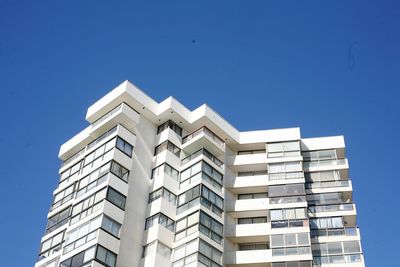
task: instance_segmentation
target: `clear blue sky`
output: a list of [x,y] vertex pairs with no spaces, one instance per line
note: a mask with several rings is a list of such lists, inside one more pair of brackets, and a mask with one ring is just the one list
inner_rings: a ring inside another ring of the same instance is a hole
[[399,1],[221,1],[131,1],[41,1],[0,0],[0,69],[1,125],[0,138],[2,166],[0,170],[2,184],[0,191],[2,239],[0,243],[1,266],[14,267],[28,267],[34,264],[46,222],[46,216],[58,178],[59,162],[57,158],[59,146],[87,125],[84,119],[87,107],[124,80],[130,80],[155,99],[160,100],[172,95],[190,108],[194,108],[206,102],[240,130],[252,130],[301,126],[303,137],[345,135],[351,175],[355,190],[353,195],[358,208],[358,223],[361,229],[367,266],[395,266],[394,258],[398,253],[399,186],[399,157],[400,87],[400,5]]

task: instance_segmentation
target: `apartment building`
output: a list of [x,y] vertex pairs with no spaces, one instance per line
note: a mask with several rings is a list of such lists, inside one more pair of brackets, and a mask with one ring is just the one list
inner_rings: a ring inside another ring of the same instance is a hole
[[126,81],[89,107],[86,116],[89,125],[61,146],[59,156],[61,160],[60,177],[48,215],[48,220],[35,267],[137,267],[161,266],[258,267],[365,266],[360,241],[360,233],[356,223],[356,208],[352,198],[352,189],[343,136],[302,138],[299,128],[280,129],[240,132],[205,104],[191,111],[172,97],[158,103],[132,84]]

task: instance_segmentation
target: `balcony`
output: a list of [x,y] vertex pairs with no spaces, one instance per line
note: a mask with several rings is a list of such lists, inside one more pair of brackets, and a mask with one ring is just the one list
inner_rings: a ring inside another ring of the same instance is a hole
[[[265,264],[269,263],[267,262],[272,262],[272,250],[271,250],[265,249],[267,250],[255,250],[241,251],[227,252],[225,258],[225,262],[228,267],[232,266],[241,265],[246,266],[252,264],[262,264],[259,266],[269,266]],[[253,266],[257,266],[259,265],[255,265]]]
[[303,165],[304,171],[308,171],[313,172],[311,171],[331,170],[348,169],[349,167],[347,159],[329,159],[327,160],[303,161]]
[[248,199],[229,201],[226,202],[226,209],[229,213],[230,212],[233,217],[259,217],[266,216],[269,203],[269,199],[267,198],[260,198],[258,199]]
[[225,229],[225,236],[232,241],[238,243],[245,243],[264,242],[268,241],[268,237],[271,233],[271,223],[256,223],[254,224],[241,224],[227,225]]
[[305,185],[307,194],[330,193],[328,192],[352,192],[353,190],[351,181],[347,180],[340,180],[336,181],[318,182],[310,183],[306,183]]
[[341,241],[356,240],[360,240],[360,233],[358,228],[356,227],[343,227],[341,228],[333,228],[319,229],[315,229],[310,231],[310,237],[318,240],[318,242],[324,242]]
[[242,171],[251,170],[261,170],[265,169],[268,160],[267,155],[265,152],[263,153],[246,154],[242,155],[235,155],[227,158],[227,163],[230,167],[232,170],[240,172]]
[[123,102],[119,105],[104,115],[94,122],[92,124],[90,128],[90,135],[95,137],[106,130],[118,124],[122,124],[130,130],[134,128],[139,121],[140,117],[139,113],[134,110],[130,106]]
[[226,187],[230,189],[233,193],[238,194],[256,192],[265,192],[267,191],[268,181],[268,175],[256,175],[252,176],[239,176],[230,178],[230,179],[226,178]]
[[326,205],[318,206],[309,206],[308,209],[308,215],[310,218],[319,217],[344,216],[345,220],[345,225],[348,226],[355,226],[356,218],[356,209],[355,204],[351,203],[345,203],[341,204]]
[[202,148],[205,148],[213,154],[217,156],[224,154],[225,150],[225,144],[223,140],[216,135],[205,126],[187,136],[182,139],[182,150],[188,154],[192,154]]

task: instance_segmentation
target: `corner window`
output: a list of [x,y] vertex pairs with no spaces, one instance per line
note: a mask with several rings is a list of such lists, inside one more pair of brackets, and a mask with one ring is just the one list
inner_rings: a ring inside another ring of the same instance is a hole
[[126,197],[114,189],[110,187],[109,186],[106,199],[113,204],[120,208],[124,210],[125,209],[125,205]]

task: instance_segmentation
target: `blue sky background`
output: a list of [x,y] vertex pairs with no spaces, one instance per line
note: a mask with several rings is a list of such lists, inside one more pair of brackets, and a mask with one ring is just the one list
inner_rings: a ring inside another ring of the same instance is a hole
[[345,134],[351,176],[355,190],[353,195],[358,209],[358,219],[367,266],[394,266],[398,264],[394,259],[398,252],[399,187],[400,73],[400,5],[399,1],[197,1],[32,1],[0,0],[0,112],[1,182],[0,193],[2,241],[0,242],[1,266],[14,267],[33,266],[46,222],[46,216],[58,178],[59,161],[57,157],[59,146],[88,125],[84,119],[88,106],[127,78],[158,101],[172,95],[192,109],[206,102],[241,131],[301,126],[303,138]]

